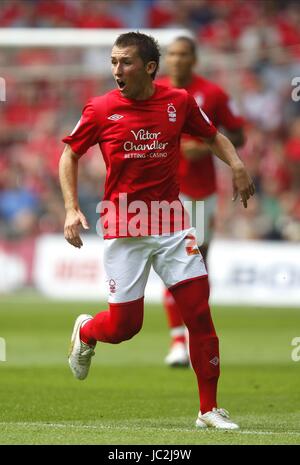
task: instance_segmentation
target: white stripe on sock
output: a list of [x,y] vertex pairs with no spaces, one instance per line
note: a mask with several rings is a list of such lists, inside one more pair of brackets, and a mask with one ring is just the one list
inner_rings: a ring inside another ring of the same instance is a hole
[[186,330],[185,326],[181,326],[177,327],[171,328],[170,333],[172,337],[185,336],[186,334]]

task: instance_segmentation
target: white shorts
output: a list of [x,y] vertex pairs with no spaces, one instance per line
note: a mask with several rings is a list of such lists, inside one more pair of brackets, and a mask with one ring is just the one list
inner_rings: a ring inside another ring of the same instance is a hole
[[144,292],[151,266],[151,264],[168,289],[182,282],[207,275],[205,265],[197,244],[195,229],[190,228],[185,230],[176,232],[171,235],[158,235],[109,239],[104,241],[104,266],[109,292],[108,303],[118,303],[134,301],[144,296]]

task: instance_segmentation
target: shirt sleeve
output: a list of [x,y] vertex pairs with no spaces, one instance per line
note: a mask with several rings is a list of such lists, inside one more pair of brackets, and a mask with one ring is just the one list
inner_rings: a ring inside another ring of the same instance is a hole
[[80,119],[70,135],[62,139],[62,141],[71,146],[72,150],[77,154],[82,155],[92,146],[93,146],[99,142],[100,132],[100,125],[96,118],[95,110],[92,103],[88,102],[84,108]]
[[216,112],[216,121],[218,121],[218,125],[224,128],[229,131],[234,131],[239,129],[243,127],[244,123],[244,119],[238,114],[238,110],[235,106],[234,101],[229,98],[227,94],[220,89],[217,97]]
[[208,117],[204,112],[197,104],[195,100],[192,96],[188,94],[188,98],[185,123],[181,132],[185,133],[202,138],[210,138],[214,136],[217,132],[217,130]]

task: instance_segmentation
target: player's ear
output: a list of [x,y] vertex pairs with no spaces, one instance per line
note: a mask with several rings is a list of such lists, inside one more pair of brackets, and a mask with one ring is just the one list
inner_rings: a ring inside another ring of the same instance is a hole
[[146,70],[147,74],[152,75],[156,70],[158,65],[157,64],[155,61],[151,61],[146,64]]

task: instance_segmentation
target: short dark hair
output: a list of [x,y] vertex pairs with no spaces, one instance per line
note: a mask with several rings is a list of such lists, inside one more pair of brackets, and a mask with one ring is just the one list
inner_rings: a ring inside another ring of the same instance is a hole
[[195,40],[188,36],[179,36],[174,39],[173,43],[180,41],[185,41],[189,45],[191,53],[195,58],[197,54],[197,46]]
[[119,35],[114,44],[115,46],[120,47],[136,46],[138,50],[139,55],[142,60],[144,64],[146,64],[151,61],[154,61],[157,65],[156,70],[150,75],[154,80],[159,67],[160,56],[161,56],[159,47],[158,43],[152,36],[148,35],[138,32],[129,32]]

